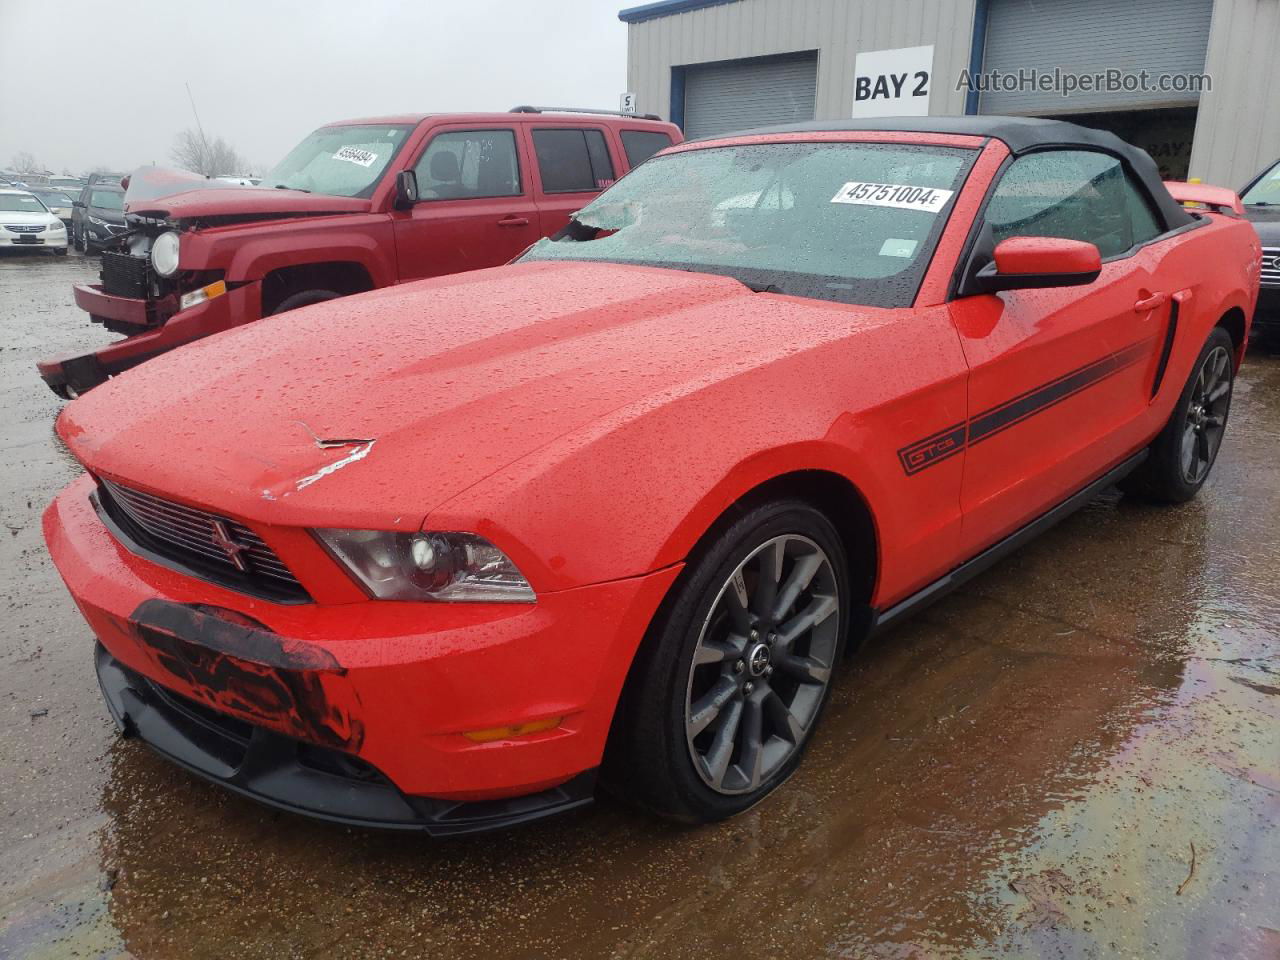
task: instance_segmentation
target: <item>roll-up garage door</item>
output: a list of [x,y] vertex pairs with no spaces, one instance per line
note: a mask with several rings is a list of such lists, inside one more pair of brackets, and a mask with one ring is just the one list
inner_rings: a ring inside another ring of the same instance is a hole
[[[1161,74],[1201,73],[1204,69],[1213,0],[990,0],[983,70],[1012,74],[1027,70],[1051,73],[1055,67],[1075,74],[1093,74],[1115,69],[1134,75],[1145,69],[1154,81]],[[1199,92],[1148,90],[1109,92],[1073,92],[1069,100],[1056,91],[1029,90],[984,92],[979,100],[981,113],[1035,115],[1198,103]]]
[[768,125],[814,120],[818,53],[812,52],[723,62],[685,67],[685,110],[684,131],[687,138],[703,137]]

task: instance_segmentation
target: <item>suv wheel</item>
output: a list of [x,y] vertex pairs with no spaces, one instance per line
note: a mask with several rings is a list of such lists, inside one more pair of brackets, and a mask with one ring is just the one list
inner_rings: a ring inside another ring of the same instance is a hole
[[1169,421],[1150,447],[1148,459],[1122,483],[1122,489],[1163,503],[1182,503],[1194,497],[1206,481],[1216,459],[1225,431],[1232,399],[1234,378],[1233,343],[1228,333],[1220,327],[1212,331],[1200,353]]
[[272,310],[270,315],[275,315],[304,306],[339,298],[342,294],[329,290],[309,290],[293,294],[282,301]]
[[733,523],[685,571],[669,606],[656,622],[627,687],[617,751],[611,750],[611,771],[626,782],[628,793],[654,812],[686,823],[719,820],[749,808],[782,783],[795,769],[822,713],[848,628],[849,594],[847,563],[839,536],[823,514],[802,501],[784,500],[757,507]]

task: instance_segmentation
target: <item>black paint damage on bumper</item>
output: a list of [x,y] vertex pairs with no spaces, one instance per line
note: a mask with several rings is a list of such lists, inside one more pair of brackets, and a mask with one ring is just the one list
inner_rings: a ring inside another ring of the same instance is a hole
[[119,663],[99,642],[95,655],[98,679],[109,710],[123,734],[140,738],[158,753],[195,774],[265,804],[316,819],[357,827],[415,831],[441,837],[509,828],[585,806],[592,802],[597,771],[590,770],[555,788],[527,796],[487,802],[465,803],[405,795],[375,768],[349,753],[300,741],[209,708],[160,686]]

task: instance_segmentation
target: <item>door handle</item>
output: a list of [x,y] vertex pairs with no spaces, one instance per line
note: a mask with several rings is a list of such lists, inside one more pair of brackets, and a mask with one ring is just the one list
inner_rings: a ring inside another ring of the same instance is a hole
[[497,225],[501,227],[517,227],[526,226],[530,223],[527,217],[509,216],[497,221]]
[[1140,299],[1135,303],[1133,308],[1135,313],[1144,313],[1158,308],[1167,302],[1169,298],[1167,294],[1162,292],[1153,294],[1146,298]]

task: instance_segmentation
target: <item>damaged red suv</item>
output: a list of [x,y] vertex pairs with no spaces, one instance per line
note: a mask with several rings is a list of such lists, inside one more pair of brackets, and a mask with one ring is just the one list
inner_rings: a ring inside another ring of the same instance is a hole
[[126,179],[125,230],[102,251],[100,283],[76,285],[74,299],[93,321],[125,337],[91,353],[39,362],[41,378],[60,396],[73,397],[157,355],[213,333],[303,306],[396,283],[503,264],[541,237],[561,230],[572,214],[630,168],[682,138],[678,127],[652,117],[522,106],[508,113],[412,115],[345,121],[321,127],[303,140],[254,188],[170,170],[143,167]]
[[329,820],[449,833],[512,825],[588,803],[600,768],[645,808],[691,823],[730,816],[785,782],[813,736],[845,653],[945,593],[1110,485],[1171,504],[1192,498],[1208,478],[1222,440],[1258,285],[1260,245],[1230,191],[1180,184],[1185,210],[1160,181],[1150,157],[1108,134],[1041,119],[931,118],[783,128],[676,146],[648,161],[512,265],[384,289],[253,324],[133,369],[66,406],[57,431],[87,470],[44,514],[51,556],[97,638],[97,668],[107,705],[122,729],[197,774],[270,804]]

